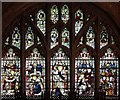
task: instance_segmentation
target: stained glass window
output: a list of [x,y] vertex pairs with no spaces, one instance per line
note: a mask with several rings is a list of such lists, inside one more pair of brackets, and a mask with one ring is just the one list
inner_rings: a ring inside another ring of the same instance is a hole
[[100,48],[101,48],[107,45],[108,43],[108,34],[105,26],[103,26],[100,34]]
[[58,51],[58,52],[54,54],[53,58],[51,58],[51,65],[50,80],[50,86],[51,90],[50,88],[51,94],[51,98],[55,98],[53,99],[60,98],[67,98],[68,96],[68,94],[70,90],[70,63],[69,56],[68,58],[60,47]]
[[68,22],[69,18],[69,9],[67,5],[64,5],[61,10],[61,20],[64,21],[62,22],[66,24]]
[[45,14],[43,10],[39,10],[37,14],[37,26],[41,31],[44,35],[45,37],[46,28],[45,30],[46,24],[46,20],[45,22],[46,18]]
[[66,47],[70,48],[70,40],[69,35],[69,31],[65,28],[62,33],[62,45],[66,46]]
[[33,31],[31,27],[28,27],[28,29],[25,37],[26,49],[27,49],[33,45],[34,43],[34,36]]
[[82,96],[94,96],[94,90],[95,86],[94,73],[95,73],[94,68],[94,58],[91,57],[88,52],[86,48],[85,47],[77,58],[75,58],[75,91],[77,95],[75,96],[78,98],[80,98]]
[[26,57],[26,94],[28,98],[42,98],[44,97],[45,87],[45,58],[39,53],[37,48],[34,48],[32,53],[31,54],[27,59]]
[[21,39],[20,35],[20,31],[17,26],[16,28],[15,26],[15,28],[12,35],[12,45],[20,49],[20,43],[21,43],[20,39]]
[[11,99],[16,97],[19,96],[20,90],[20,80],[21,82],[20,73],[20,58],[17,56],[16,55],[11,47],[6,54],[4,58],[1,59],[1,93],[3,98],[10,98],[8,99],[12,98]]
[[55,25],[59,19],[58,10],[58,9],[56,5],[53,5],[51,9],[51,20]]
[[57,29],[53,28],[55,29],[52,29],[51,34],[51,49],[56,46],[58,45],[58,33]]
[[92,26],[90,26],[87,32],[86,37],[86,44],[94,48],[95,46],[95,41],[94,40],[95,36]]
[[119,69],[118,69],[119,67],[118,60],[117,56],[116,58],[112,50],[113,49],[108,48],[106,53],[105,54],[101,59],[100,57],[100,88],[104,91],[107,96],[118,96],[119,92],[118,94],[119,88],[118,84],[119,80],[119,73],[118,75]]
[[83,14],[82,9],[81,11],[80,9],[76,11],[75,16],[75,37],[77,35],[83,26]]

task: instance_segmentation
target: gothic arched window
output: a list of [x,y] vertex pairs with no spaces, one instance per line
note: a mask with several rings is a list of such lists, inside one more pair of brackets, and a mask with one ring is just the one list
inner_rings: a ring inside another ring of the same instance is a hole
[[120,88],[119,85],[119,70],[120,47],[119,36],[118,31],[112,20],[100,9],[92,3],[70,3],[64,2],[58,3],[52,2],[54,3],[34,3],[29,5],[25,4],[27,9],[21,8],[22,11],[16,14],[18,18],[11,23],[3,33],[2,49],[1,70],[1,94],[3,99],[70,99],[68,98],[77,99],[94,99],[98,100],[105,99],[119,99]]

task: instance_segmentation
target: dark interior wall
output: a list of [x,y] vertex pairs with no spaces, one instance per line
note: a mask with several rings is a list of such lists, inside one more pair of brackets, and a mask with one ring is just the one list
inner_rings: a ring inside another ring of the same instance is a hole
[[[23,12],[27,11],[29,7],[30,7],[34,5],[35,5],[35,3],[31,3],[27,2],[26,3],[18,2],[12,2],[6,3],[8,2],[3,2],[2,5],[2,26],[3,34],[4,32],[7,28],[16,18],[17,17],[21,16]],[[96,6],[97,6],[107,13],[109,17],[111,17],[116,24],[119,29],[120,29],[120,2],[112,3],[114,2],[105,2],[107,3],[99,2],[95,2],[97,3],[92,3]]]

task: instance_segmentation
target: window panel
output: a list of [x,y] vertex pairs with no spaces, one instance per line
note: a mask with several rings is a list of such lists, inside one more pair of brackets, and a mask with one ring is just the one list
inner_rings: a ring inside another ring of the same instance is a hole
[[100,35],[100,48],[101,48],[107,45],[108,43],[108,34],[105,26],[102,26],[102,29]]
[[45,14],[43,10],[39,10],[37,14],[37,26],[41,31],[44,35],[45,37],[46,33],[45,35],[46,29],[46,18]]
[[51,47],[50,45],[51,49],[54,47],[58,45],[58,33],[57,29],[53,28],[55,29],[52,29],[51,34]]
[[68,21],[69,19],[69,9],[67,5],[64,5],[61,10],[61,19],[65,25]]
[[66,47],[70,48],[70,40],[69,35],[69,31],[65,28],[62,33],[62,45],[66,46]]
[[76,97],[79,98],[83,96],[94,96],[94,88],[95,82],[94,77],[95,79],[94,74],[95,73],[94,66],[94,58],[90,57],[90,56],[86,48],[85,47],[77,58],[75,58],[75,92],[77,93]]
[[83,14],[82,9],[81,11],[80,9],[76,11],[75,16],[75,37],[77,35],[83,26]]
[[20,71],[20,65],[21,67],[20,63],[20,59],[19,56],[18,58],[11,47],[6,54],[4,58],[2,58],[1,63],[1,93],[3,98],[7,98],[11,99],[16,97],[19,96],[20,90],[20,85],[21,87],[20,80],[21,82]]
[[59,19],[58,11],[58,7],[55,5],[53,5],[51,9],[51,20],[55,25]]
[[118,79],[119,75],[118,77],[118,67],[119,69],[118,65],[119,67],[118,62],[118,57],[117,59],[112,51],[113,50],[109,48],[105,54],[101,59],[100,57],[100,89],[102,89],[105,93],[107,96],[117,96],[118,94],[118,88],[119,90],[118,84],[119,80]]
[[26,48],[27,49],[33,45],[34,45],[34,36],[33,31],[31,27],[28,27],[27,32],[25,36],[25,40]]
[[31,54],[27,59],[26,57],[26,92],[27,98],[43,98],[45,90],[45,58],[41,56],[41,54],[39,53],[37,48],[34,48],[33,52]]
[[21,41],[20,42],[21,37],[19,31],[21,31],[17,28],[19,27],[15,27],[15,28],[12,35],[12,45],[20,49]]
[[51,78],[50,82],[51,86],[50,84],[51,98],[57,99],[55,98],[68,98],[68,94],[70,90],[70,62],[68,57],[63,52],[61,48],[59,48],[58,52],[54,54],[53,58],[51,58],[51,69],[50,78],[51,76],[50,80]]
[[95,34],[93,29],[92,26],[90,26],[87,32],[86,37],[86,44],[94,48],[95,48],[95,39],[94,41],[95,37]]

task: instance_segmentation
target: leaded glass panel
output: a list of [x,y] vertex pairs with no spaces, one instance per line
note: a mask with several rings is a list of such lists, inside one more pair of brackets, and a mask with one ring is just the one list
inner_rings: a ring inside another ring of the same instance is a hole
[[51,46],[50,44],[51,49],[56,46],[58,45],[58,33],[57,29],[53,28],[55,29],[52,29],[51,34],[51,39],[50,37],[51,41]]
[[37,14],[37,27],[40,29],[44,36],[45,36],[46,28],[46,18],[45,14],[43,10],[39,10]]
[[61,10],[61,20],[64,21],[62,22],[66,24],[68,22],[69,18],[69,9],[67,5],[64,5]]
[[33,31],[31,27],[28,27],[27,32],[25,36],[25,40],[26,48],[27,49],[33,45],[34,45],[34,36]]
[[68,30],[65,28],[62,33],[62,45],[66,46],[66,47],[70,48],[70,39],[69,36],[70,38],[69,34],[70,35]]
[[105,26],[102,26],[102,29],[100,35],[100,48],[101,48],[107,45],[108,43],[108,34]]
[[86,44],[94,48],[95,46],[95,39],[94,41],[95,37],[95,34],[93,29],[92,26],[90,26],[87,32],[86,37]]
[[119,83],[119,71],[118,67],[119,69],[118,59],[119,58],[115,57],[114,52],[113,54],[112,49],[108,48],[106,53],[105,54],[101,59],[100,57],[100,89],[102,89],[105,93],[105,95],[110,96],[118,96],[119,94],[118,90],[119,91],[118,81]]
[[37,48],[34,48],[32,53],[31,54],[27,59],[26,57],[26,92],[27,98],[42,98],[44,97],[45,87],[45,58],[39,53]]
[[21,42],[20,38],[21,40],[20,31],[18,28],[19,27],[15,27],[14,31],[13,29],[12,40],[12,45],[20,49]]
[[94,58],[91,57],[88,52],[86,48],[84,48],[78,57],[75,58],[75,87],[76,97],[79,98],[79,96],[94,96],[95,82],[94,76],[95,72],[94,67],[95,69],[94,64]]
[[76,11],[75,16],[75,37],[77,35],[83,26],[83,14],[82,9],[81,11],[80,9]]
[[1,94],[3,98],[13,99],[14,98],[18,96],[19,96],[20,90],[20,85],[21,87],[20,81],[21,83],[20,70],[20,66],[21,68],[20,62],[20,58],[17,56],[16,55],[11,47],[6,54],[4,58],[1,59]]
[[58,7],[55,5],[53,5],[51,9],[51,20],[55,25],[59,19],[58,11]]
[[53,59],[52,57],[51,60],[51,65],[50,69],[51,67],[50,76],[50,86],[51,98],[55,98],[53,99],[60,98],[58,99],[63,98],[68,98],[68,94],[70,90],[70,63],[69,56],[68,58],[60,47],[57,53],[54,53]]

